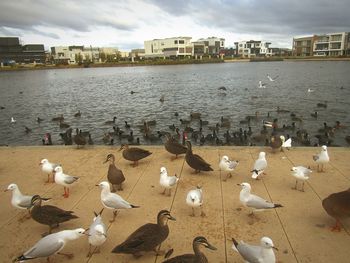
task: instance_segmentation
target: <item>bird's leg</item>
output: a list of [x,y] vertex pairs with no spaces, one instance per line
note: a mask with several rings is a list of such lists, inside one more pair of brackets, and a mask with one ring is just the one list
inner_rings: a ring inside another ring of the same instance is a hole
[[88,257],[92,256],[91,249],[92,245],[91,247],[91,244],[89,244],[89,249],[88,253],[86,257]]
[[74,254],[72,253],[65,253],[59,252],[56,254],[61,255],[62,255],[68,258],[69,259],[73,258],[74,256]]
[[46,261],[49,263],[51,262],[49,257],[47,257]]
[[165,251],[154,248],[153,250],[157,256],[159,256],[164,255]]
[[203,217],[207,216],[206,215],[203,210],[202,206],[200,206],[201,212],[201,216]]
[[302,189],[299,191],[306,192],[304,190],[304,186],[305,182],[303,180]]
[[232,175],[230,171],[229,174],[229,178],[232,178]]
[[50,174],[48,174],[47,177],[48,177],[46,182],[44,183],[50,183]]
[[30,209],[27,209],[28,214],[26,216],[27,219],[30,219],[31,217]]
[[163,189],[165,190],[161,193],[164,195],[166,191],[166,188]]
[[113,219],[109,221],[112,222],[110,223],[114,222],[118,212],[116,209],[114,212],[113,210]]
[[295,187],[292,187],[292,189],[297,190],[297,183],[298,181],[296,179]]
[[120,191],[123,191],[122,184],[121,182],[118,187],[119,192]]
[[322,168],[321,172],[325,172],[324,169],[324,164],[322,164]]
[[171,187],[168,192],[168,196],[171,196]]
[[112,186],[111,192],[114,192],[112,193],[116,192],[115,185],[113,183]]
[[336,223],[331,229],[332,232],[340,232],[341,230],[341,224],[339,220],[337,219],[336,218]]
[[67,190],[67,197],[69,197],[69,191],[70,191],[68,187],[66,188]]
[[195,216],[194,207],[192,207],[192,212],[191,216],[194,217]]

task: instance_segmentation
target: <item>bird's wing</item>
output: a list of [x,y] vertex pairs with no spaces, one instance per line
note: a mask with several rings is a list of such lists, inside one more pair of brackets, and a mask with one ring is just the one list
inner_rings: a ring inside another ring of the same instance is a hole
[[21,196],[21,198],[20,198],[18,203],[16,204],[20,207],[24,208],[28,208],[32,206],[31,202],[32,198],[32,196]]
[[119,196],[115,194],[110,194],[102,200],[104,204],[108,207],[115,208],[115,209],[130,208],[130,204],[122,198]]
[[29,258],[48,257],[59,251],[63,248],[64,244],[65,243],[61,240],[57,238],[57,235],[50,235],[45,237],[40,240],[30,249],[26,252],[24,253],[24,257]]
[[258,196],[251,194],[249,198],[246,203],[247,206],[250,207],[257,209],[263,209],[275,207],[273,206],[275,205],[266,200]]
[[286,147],[291,147],[292,141],[292,139],[290,138],[284,142],[282,146],[288,148]]
[[68,184],[72,184],[73,183],[79,179],[79,177],[71,176],[66,176],[64,179],[64,183]]
[[230,169],[234,169],[238,164],[237,162],[233,161],[229,161],[229,164],[228,165]]
[[319,154],[315,154],[314,156],[313,154],[313,160],[316,161],[319,159]]
[[254,166],[254,170],[259,170],[257,171],[264,170],[266,167],[266,160],[262,159],[257,159],[255,162]]
[[170,186],[174,186],[176,183],[178,179],[176,176],[173,176],[169,178],[169,184]]
[[260,252],[261,248],[259,246],[255,246],[244,243],[241,243],[237,245],[237,249],[240,254],[247,262],[254,263],[259,263],[263,262],[260,260]]

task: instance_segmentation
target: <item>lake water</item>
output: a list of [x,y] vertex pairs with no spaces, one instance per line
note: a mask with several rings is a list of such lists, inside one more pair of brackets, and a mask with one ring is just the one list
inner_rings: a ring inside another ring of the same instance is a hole
[[[59,128],[59,124],[50,120],[63,113],[65,122],[70,124],[73,129],[77,128],[90,131],[95,144],[103,144],[103,134],[113,130],[111,126],[103,123],[117,116],[116,125],[126,132],[130,132],[124,126],[124,120],[130,124],[135,136],[140,138],[142,144],[155,143],[145,139],[137,125],[142,125],[143,121],[156,120],[157,124],[150,127],[155,134],[157,130],[173,132],[167,126],[174,124],[182,130],[185,126],[180,124],[179,119],[190,119],[190,112],[201,112],[203,120],[209,121],[209,125],[213,126],[220,121],[221,116],[228,118],[231,124],[230,132],[238,131],[240,127],[246,131],[248,125],[238,123],[248,115],[254,115],[257,110],[259,114],[258,120],[250,123],[254,134],[259,134],[262,126],[262,120],[267,118],[268,111],[272,119],[277,117],[279,126],[292,124],[290,113],[276,113],[277,106],[294,113],[304,121],[296,122],[297,129],[306,129],[312,139],[325,122],[332,127],[338,119],[346,127],[350,127],[350,62],[342,61],[341,62],[270,62],[159,66],[99,68],[61,69],[26,71],[0,72],[0,106],[4,107],[0,112],[0,145],[40,145],[45,132],[51,132],[53,144],[63,144],[58,133],[66,131]],[[349,133],[349,128],[343,128],[336,131],[332,140],[335,145],[349,146],[344,139]],[[197,131],[199,128],[199,120],[193,120],[189,125]],[[328,108],[317,108],[316,103],[328,101]],[[221,139],[228,128],[221,128],[218,134]],[[273,83],[266,78],[267,74],[273,77],[279,76]],[[266,88],[258,88],[259,79],[266,84]],[[205,125],[203,131],[204,136],[211,132]],[[73,117],[79,109],[82,114],[80,118]],[[318,110],[318,119],[309,115]],[[32,132],[26,134],[24,126],[31,128]],[[281,133],[295,135],[295,131],[287,131]],[[16,123],[10,124],[11,117],[16,118]],[[226,88],[227,92],[217,89],[222,86]],[[37,117],[45,120],[37,124]],[[165,102],[158,101],[163,94]],[[115,143],[120,144],[116,136]],[[256,146],[264,142],[255,142]],[[180,117],[174,116],[177,111]],[[315,92],[308,92],[309,88]]]

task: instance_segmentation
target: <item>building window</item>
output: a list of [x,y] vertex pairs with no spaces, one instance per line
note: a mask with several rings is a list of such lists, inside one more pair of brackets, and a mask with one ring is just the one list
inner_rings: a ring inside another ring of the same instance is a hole
[[242,47],[244,45],[240,44],[239,43],[239,47]]
[[184,44],[184,40],[179,40],[179,44]]
[[161,42],[161,46],[164,46],[164,42]]
[[175,39],[174,44],[178,44],[178,40],[176,40]]

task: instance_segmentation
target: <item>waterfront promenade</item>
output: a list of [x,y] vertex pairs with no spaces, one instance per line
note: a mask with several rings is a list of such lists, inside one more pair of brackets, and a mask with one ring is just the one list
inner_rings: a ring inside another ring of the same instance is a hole
[[[177,221],[169,221],[170,234],[167,240],[161,245],[161,250],[175,249],[171,257],[185,253],[192,253],[192,239],[199,235],[205,236],[218,250],[203,250],[210,262],[243,262],[242,258],[231,248],[232,244],[231,237],[251,243],[258,244],[262,236],[269,236],[279,250],[275,253],[278,262],[349,262],[350,254],[350,220],[343,222],[345,228],[339,233],[331,232],[330,227],[334,224],[334,220],[328,216],[322,207],[321,200],[332,193],[342,191],[350,187],[350,148],[329,148],[330,162],[323,173],[318,173],[312,159],[312,155],[319,152],[321,148],[293,148],[289,151],[274,153],[268,148],[260,147],[194,147],[193,152],[201,156],[212,165],[214,171],[194,174],[182,156],[172,161],[171,156],[162,146],[142,147],[153,152],[151,156],[141,161],[138,167],[132,167],[129,162],[123,159],[117,146],[111,147],[96,146],[79,149],[75,147],[52,146],[54,147],[0,147],[0,185],[4,190],[11,183],[17,183],[23,194],[39,194],[53,199],[46,204],[54,205],[67,210],[73,210],[79,218],[60,225],[58,230],[71,229],[81,227],[88,228],[93,218],[93,211],[101,211],[100,190],[96,184],[106,179],[108,164],[102,164],[108,154],[113,153],[116,157],[116,165],[125,173],[124,191],[117,193],[141,208],[120,211],[114,223],[108,223],[112,216],[111,210],[105,209],[102,215],[104,221],[108,228],[107,239],[100,252],[87,259],[88,241],[85,237],[67,244],[62,252],[74,252],[75,256],[70,261],[58,254],[51,258],[53,262],[162,262],[163,256],[156,257],[151,252],[138,259],[128,255],[119,255],[110,253],[113,248],[140,226],[148,222],[155,222],[157,213],[162,209],[169,209]],[[29,219],[23,221],[19,219],[27,212],[13,208],[10,203],[11,193],[0,191],[2,203],[0,210],[0,250],[1,262],[7,262],[26,251],[41,238],[41,233],[47,231],[47,227]],[[65,173],[80,177],[78,183],[71,188],[71,196],[67,199],[62,197],[63,187],[55,184],[45,184],[47,176],[40,171],[39,162],[44,158],[62,165]],[[284,206],[275,210],[260,212],[254,217],[248,217],[249,210],[239,203],[239,193],[241,189],[237,184],[242,182],[249,182],[252,186],[252,192]],[[204,197],[203,210],[207,216],[201,218],[198,211],[196,218],[190,216],[191,210],[185,203],[186,193],[197,185],[202,185]],[[165,166],[170,174],[177,174],[181,179],[170,197],[160,194],[163,190],[159,185],[159,168]],[[305,192],[292,190],[296,180],[290,174],[291,167],[298,165],[311,166],[313,172],[310,179],[305,185]],[[261,150],[266,151],[268,166],[262,180],[252,181],[250,171],[256,158]],[[224,174],[218,168],[219,160],[223,154],[240,162],[232,177],[223,182]],[[46,259],[37,259],[32,262],[46,262]]]

